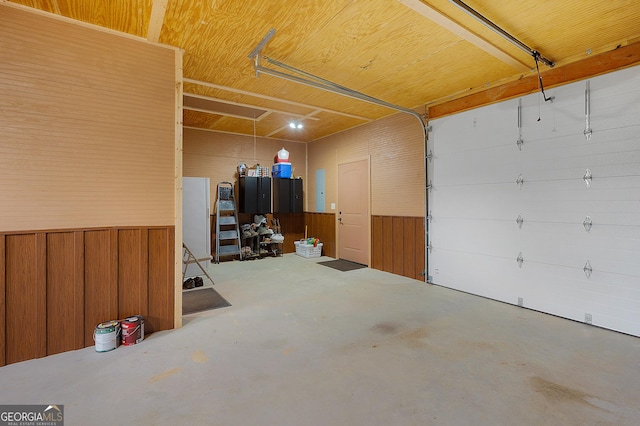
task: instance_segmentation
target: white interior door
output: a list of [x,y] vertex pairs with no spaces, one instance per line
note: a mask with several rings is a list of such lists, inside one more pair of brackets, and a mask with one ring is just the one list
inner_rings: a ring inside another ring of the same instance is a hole
[[[640,336],[640,179],[640,66],[590,79],[590,125],[593,131],[589,139],[585,136],[587,81],[582,81],[547,91],[556,98],[547,104],[535,94],[432,121],[430,141],[434,156],[429,172],[433,187],[429,194],[431,211],[429,272],[434,283],[580,321]],[[521,104],[521,129],[518,125],[519,100]],[[523,142],[520,148],[516,142],[521,136]]]
[[368,160],[357,161],[338,165],[338,257],[343,259],[362,264],[368,265],[369,253],[369,192]]

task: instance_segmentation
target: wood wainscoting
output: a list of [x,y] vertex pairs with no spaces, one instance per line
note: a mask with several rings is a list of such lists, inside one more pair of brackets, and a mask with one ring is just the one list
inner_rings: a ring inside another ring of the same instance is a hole
[[372,226],[371,236],[372,242],[372,268],[419,280],[424,280],[422,274],[425,268],[425,238],[424,217],[372,216],[371,220]]
[[285,238],[283,246],[283,253],[295,253],[295,246],[294,242],[303,238],[304,238],[305,216],[307,214],[300,212],[294,213],[276,213],[272,216],[278,219],[280,223],[282,233]]
[[335,214],[331,213],[319,213],[306,212],[302,213],[280,213],[273,215],[280,220],[283,234],[285,236],[284,253],[295,253],[295,246],[294,242],[303,239],[305,235],[305,225],[307,229],[307,236],[319,238],[323,245],[323,256],[335,257],[336,252],[335,241]]
[[[322,255],[334,258],[336,258],[337,249],[336,248],[336,218],[334,213],[326,213],[304,212],[304,221],[307,228],[307,233],[308,237],[314,237],[319,239],[323,244]],[[302,234],[300,238],[304,238],[304,228]]]
[[0,233],[0,318],[7,319],[0,327],[0,366],[94,345],[93,333],[98,323],[142,314],[145,318],[145,333],[174,328],[174,245],[175,231],[173,226],[161,227],[130,227]]
[[[299,212],[297,213],[284,213],[266,214],[267,219],[271,227],[271,219],[275,218],[279,219],[282,230],[285,240],[283,247],[283,253],[295,253],[295,246],[294,242],[303,239],[305,235],[305,225],[307,228],[307,236],[319,238],[323,245],[323,256],[336,257],[335,213],[327,213]],[[253,215],[239,213],[239,219],[240,223],[249,223],[253,221]],[[215,218],[213,215],[212,220],[212,251],[215,251]]]

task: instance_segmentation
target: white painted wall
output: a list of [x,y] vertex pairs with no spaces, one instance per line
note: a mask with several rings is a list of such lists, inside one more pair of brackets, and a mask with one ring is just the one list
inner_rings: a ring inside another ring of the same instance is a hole
[[[430,148],[435,156],[427,169],[433,188],[428,195],[431,214],[429,272],[436,284],[515,304],[522,300],[523,306],[580,321],[590,315],[594,325],[640,336],[640,66],[590,79],[592,139],[584,137],[586,80],[546,91],[556,99],[546,104],[539,93],[431,121]],[[522,104],[521,124],[522,150],[518,150],[518,102]],[[588,215],[594,223],[588,233],[582,224]],[[588,168],[593,177],[589,187],[583,178]],[[588,278],[583,269],[588,260],[593,270]],[[521,229],[516,222],[520,213],[524,220]],[[520,252],[524,260],[521,268],[516,260]],[[515,183],[521,174],[524,180],[522,187]]]

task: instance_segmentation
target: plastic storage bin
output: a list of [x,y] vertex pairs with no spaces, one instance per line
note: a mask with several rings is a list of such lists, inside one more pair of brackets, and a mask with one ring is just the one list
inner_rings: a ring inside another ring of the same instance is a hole
[[296,254],[302,257],[309,258],[315,258],[321,256],[322,248],[323,243],[318,243],[315,247],[310,244],[301,243],[299,240],[294,242],[296,249]]
[[281,162],[283,163],[277,163],[272,166],[272,178],[291,178],[292,174],[292,167],[291,163]]

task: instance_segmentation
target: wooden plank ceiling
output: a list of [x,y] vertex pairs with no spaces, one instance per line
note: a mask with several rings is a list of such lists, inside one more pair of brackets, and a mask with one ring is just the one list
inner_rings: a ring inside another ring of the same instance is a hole
[[[532,74],[535,64],[532,57],[487,28],[448,0],[334,0],[312,1],[273,0],[256,2],[240,0],[10,0],[15,3],[184,49],[185,126],[300,141],[311,141],[392,114],[393,110],[266,75],[256,76],[249,54],[273,27],[277,32],[263,50],[264,55],[352,89],[394,104],[423,111],[427,107]],[[640,40],[640,0],[466,0],[468,5],[529,46],[555,62],[558,67]],[[301,121],[305,128],[293,130],[287,126],[292,119]]]

